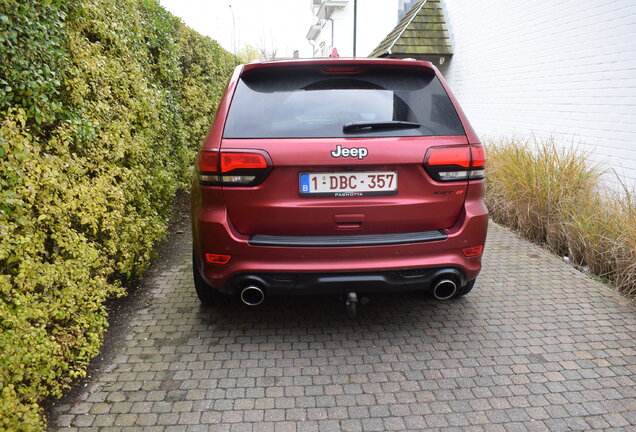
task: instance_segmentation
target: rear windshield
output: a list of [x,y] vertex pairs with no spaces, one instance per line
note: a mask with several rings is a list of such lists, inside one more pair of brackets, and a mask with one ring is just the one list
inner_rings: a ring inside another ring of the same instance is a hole
[[[239,82],[232,101],[225,127],[224,138],[315,138],[369,136],[434,136],[463,135],[464,131],[453,105],[435,74],[422,71],[387,69],[374,69],[362,73],[343,75],[325,74],[319,71],[301,70],[291,70],[279,71],[259,70],[246,73]],[[365,126],[342,128],[354,122]]]

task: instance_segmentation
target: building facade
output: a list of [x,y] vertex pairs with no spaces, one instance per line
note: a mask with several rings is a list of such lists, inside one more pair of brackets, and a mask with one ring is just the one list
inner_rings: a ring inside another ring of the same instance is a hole
[[535,136],[544,139],[553,138],[565,146],[574,145],[587,152],[605,168],[612,169],[627,182],[636,185],[636,2],[629,0],[605,2],[577,1],[552,1],[492,0],[485,5],[467,0],[445,0],[443,4],[454,53],[448,64],[446,77],[471,121],[483,138]]
[[[309,0],[314,16],[314,23],[310,26],[306,38],[313,47],[315,57],[325,57],[330,55],[333,48],[337,49],[340,57],[353,57],[354,9],[355,0]],[[366,57],[393,27],[397,24],[399,12],[407,8],[409,1],[405,0],[357,0],[356,45],[356,57]]]
[[[573,0],[553,1],[493,0],[486,3],[467,0],[418,0],[411,8],[421,7],[421,14],[425,14],[433,2],[439,2],[445,22],[444,36],[450,43],[451,54],[440,67],[472,124],[484,141],[513,137],[524,140],[528,138],[553,139],[565,147],[574,146],[585,152],[603,168],[616,172],[622,182],[636,186],[636,2],[632,0],[618,0],[603,2]],[[418,16],[397,41],[383,41],[374,51],[375,56],[418,57],[418,52],[408,53],[418,27],[421,34],[419,40],[434,39],[424,24],[429,16]],[[401,43],[403,47],[399,55],[392,53]],[[609,175],[608,181],[617,182],[616,177]]]

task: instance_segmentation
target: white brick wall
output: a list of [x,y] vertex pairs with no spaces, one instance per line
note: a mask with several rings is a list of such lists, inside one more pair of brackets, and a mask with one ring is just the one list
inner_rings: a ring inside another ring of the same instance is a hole
[[573,143],[589,153],[605,168],[613,168],[629,183],[636,185],[636,0],[608,0],[601,2],[578,0],[492,0],[485,2],[466,0],[444,0],[445,11],[455,54],[443,72],[475,129],[482,139],[512,136],[525,137],[533,134],[539,138],[552,137],[566,144]]

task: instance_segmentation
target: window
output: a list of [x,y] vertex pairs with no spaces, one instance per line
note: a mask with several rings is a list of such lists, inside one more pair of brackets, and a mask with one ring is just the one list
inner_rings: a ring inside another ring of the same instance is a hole
[[[275,71],[267,70],[256,70],[246,73],[239,82],[232,101],[224,133],[224,138],[313,138],[365,136],[430,136],[463,135],[464,131],[453,105],[441,84],[434,74],[421,71],[381,68],[354,74],[325,74],[320,71],[287,69]],[[418,123],[419,127],[385,129],[366,129],[344,132],[343,126],[352,122],[382,122],[399,121]]]

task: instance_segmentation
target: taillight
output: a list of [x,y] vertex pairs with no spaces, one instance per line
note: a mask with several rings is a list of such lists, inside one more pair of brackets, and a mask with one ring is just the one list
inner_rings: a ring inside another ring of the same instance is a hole
[[483,146],[453,146],[451,147],[433,147],[428,150],[425,157],[424,166],[426,170],[433,179],[437,181],[458,181],[484,179],[485,152]]
[[484,179],[486,157],[485,150],[483,146],[479,145],[480,146],[471,146],[471,170],[469,176],[470,179]]
[[202,184],[220,184],[220,176],[218,175],[219,165],[219,151],[206,151],[204,150],[199,153],[198,160],[199,179]]
[[221,172],[223,173],[230,172],[236,169],[264,169],[268,167],[267,161],[263,155],[259,153],[248,153],[226,152],[221,152]]
[[216,150],[202,150],[199,154],[198,164],[199,172],[199,179],[202,184],[209,185],[244,186],[252,186],[260,183],[267,175],[271,169],[271,160],[266,152],[258,150],[243,151],[237,150],[220,151]]
[[335,67],[326,67],[319,70],[324,74],[356,74],[360,73],[364,71],[364,68],[356,67],[348,67],[339,66]]

